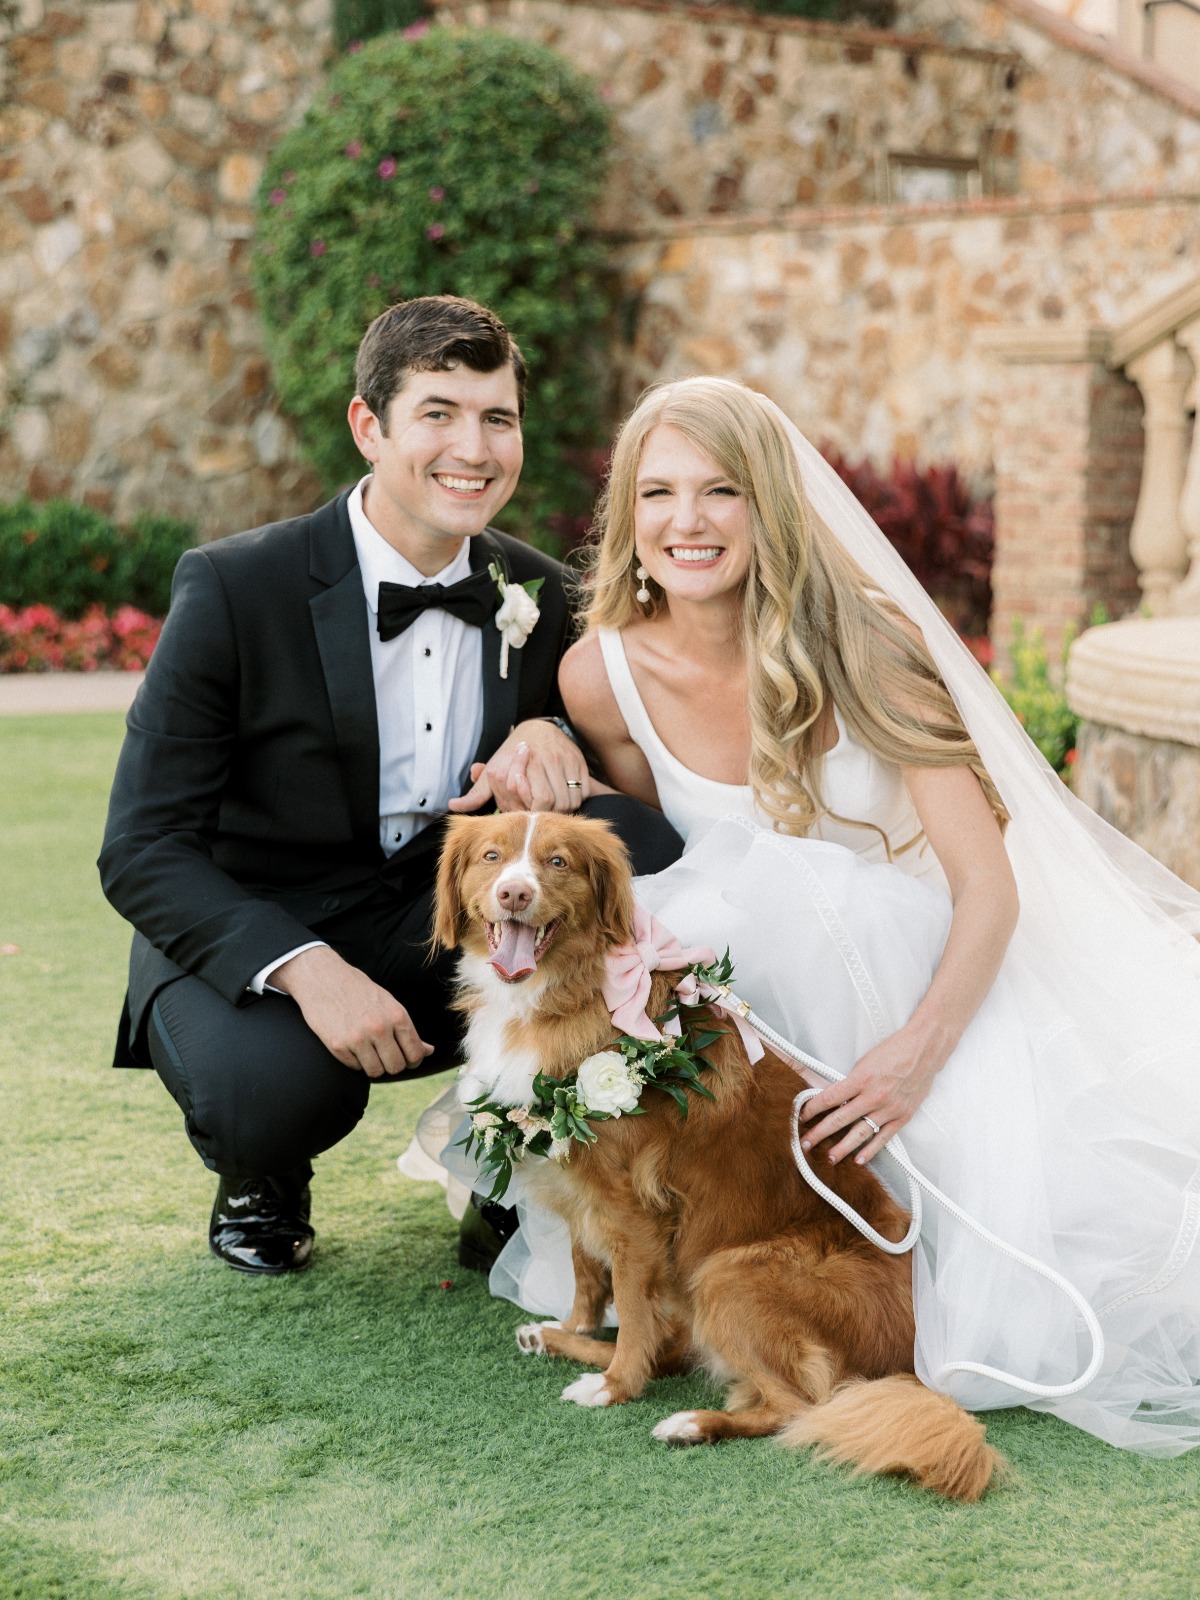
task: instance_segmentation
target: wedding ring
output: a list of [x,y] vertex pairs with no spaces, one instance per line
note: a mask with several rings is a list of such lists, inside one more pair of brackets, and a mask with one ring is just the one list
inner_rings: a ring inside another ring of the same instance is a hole
[[861,1119],[870,1129],[874,1135],[880,1133],[880,1126],[869,1117],[864,1115]]
[[584,784],[580,781],[574,780],[566,780],[566,787],[569,789],[582,789]]

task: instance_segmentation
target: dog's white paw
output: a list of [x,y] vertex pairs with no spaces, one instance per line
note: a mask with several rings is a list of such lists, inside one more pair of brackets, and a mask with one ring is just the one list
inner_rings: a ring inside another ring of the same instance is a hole
[[563,1390],[561,1398],[586,1407],[598,1407],[607,1406],[612,1398],[605,1384],[605,1373],[589,1373],[582,1376]]
[[542,1330],[546,1328],[562,1328],[562,1321],[548,1320],[540,1323],[533,1323],[519,1326],[516,1330],[516,1339],[519,1347],[524,1353],[540,1354],[545,1353],[546,1348]]
[[657,1424],[652,1431],[652,1437],[660,1441],[675,1445],[689,1445],[701,1442],[701,1434],[695,1419],[696,1413],[692,1411],[684,1411],[672,1415]]

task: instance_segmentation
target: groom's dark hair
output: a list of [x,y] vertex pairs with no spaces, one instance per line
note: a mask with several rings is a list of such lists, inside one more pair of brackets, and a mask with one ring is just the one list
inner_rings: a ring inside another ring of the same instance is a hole
[[373,320],[359,345],[356,362],[356,390],[386,430],[388,406],[413,373],[443,371],[459,364],[479,373],[490,373],[510,363],[516,380],[519,413],[524,416],[526,367],[521,351],[502,321],[489,308],[452,294],[416,298],[393,305]]

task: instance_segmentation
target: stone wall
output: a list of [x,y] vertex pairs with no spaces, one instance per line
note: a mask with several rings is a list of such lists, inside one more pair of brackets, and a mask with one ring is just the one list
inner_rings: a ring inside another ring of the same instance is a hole
[[[806,227],[745,221],[680,223],[621,245],[619,257],[629,293],[633,338],[620,353],[623,404],[649,382],[705,371],[744,378],[776,399],[808,434],[856,457],[953,460],[980,478],[994,463],[1000,370],[982,335],[992,325],[1016,322],[1044,328],[1111,325],[1152,286],[1193,276],[1200,258],[1200,210],[1194,201],[1037,202],[1013,199],[956,208],[814,208]],[[1030,427],[1043,427],[1054,413],[1052,407],[1029,416]]]
[[263,156],[301,111],[323,77],[328,52],[329,0],[28,0],[5,48],[7,87],[0,113],[0,359],[7,402],[0,420],[0,493],[68,494],[124,517],[145,506],[195,519],[208,534],[311,508],[319,487],[297,457],[291,431],[276,413],[246,266]]
[[549,44],[599,81],[614,113],[618,154],[602,221],[618,229],[664,217],[776,212],[798,205],[888,201],[891,154],[978,162],[980,185],[989,192],[1010,193],[1016,186],[1014,111],[1019,58],[1010,52],[957,48],[877,30],[765,17],[748,20],[745,13],[644,3],[574,4],[569,0],[438,0],[440,18],[447,23],[494,29]]
[[[543,39],[597,78],[614,109],[620,151],[604,214],[618,264],[625,338],[614,349],[621,408],[652,380],[707,370],[742,377],[773,395],[810,434],[856,457],[952,460],[984,482],[995,462],[1002,379],[980,333],[993,324],[1113,326],[1196,273],[1200,250],[1200,97],[1169,93],[1141,68],[1124,77],[1107,57],[1070,48],[1023,17],[1028,0],[944,0],[943,38],[657,5],[651,0],[451,0],[442,17]],[[146,505],[191,516],[210,534],[311,506],[320,492],[275,407],[246,265],[262,155],[303,110],[328,64],[329,0],[27,0],[6,51],[7,95],[0,113],[0,356],[8,402],[0,419],[0,492],[83,496],[123,516]],[[979,162],[981,196],[933,205],[881,204],[895,155]],[[1137,419],[1118,404],[1117,428],[1132,442]],[[1121,545],[1120,515],[1111,515],[1105,537]],[[1090,591],[1082,581],[1068,603],[1076,611]]]
[[1200,615],[1150,618],[1134,617],[1086,631],[1071,649],[1065,690],[1072,710],[1081,718],[1073,785],[1081,799],[1192,885],[1200,889]]
[[899,12],[899,33],[637,0],[435,0],[442,19],[545,41],[599,80],[614,109],[621,155],[609,197],[608,221],[633,226],[648,214],[696,216],[735,212],[774,214],[805,205],[886,203],[889,154],[978,158],[983,192],[1045,198],[1166,189],[1200,191],[1200,94],[1046,12],[1015,0],[906,0]]
[[[1012,468],[1000,491],[994,634],[1002,649],[1016,616],[1042,630],[1055,657],[1068,626],[1085,623],[1098,601],[1119,617],[1139,596],[1128,544],[1142,457],[1140,396],[1101,356],[1059,370],[1019,375],[998,365],[987,335],[1005,324],[1048,333],[1114,328],[1194,276],[1200,255],[1200,95],[1024,0],[910,0],[896,34],[630,0],[574,5],[565,0],[439,0],[443,18],[546,41],[598,78],[614,110],[619,153],[605,212],[621,269],[627,339],[615,352],[621,410],[650,382],[706,371],[744,379],[774,397],[810,436],[856,458],[954,461],[984,487],[1005,451]],[[895,156],[906,151],[929,159],[977,157],[981,193],[937,204],[897,204],[889,189]]]
[[1081,726],[1073,782],[1077,793],[1089,806],[1195,888],[1200,886],[1200,750],[1192,745],[1151,738],[1086,720]]

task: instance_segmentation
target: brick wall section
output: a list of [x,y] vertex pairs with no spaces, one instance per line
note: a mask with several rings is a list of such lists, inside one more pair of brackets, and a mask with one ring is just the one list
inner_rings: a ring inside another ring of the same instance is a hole
[[1080,361],[1009,366],[1002,369],[994,432],[997,547],[993,576],[993,641],[1003,653],[1011,639],[1014,618],[1042,632],[1052,665],[1057,669],[1068,628],[1083,625],[1099,602],[1114,619],[1135,608],[1141,595],[1127,545],[1141,473],[1141,399],[1134,385],[1099,362]]
[[144,506],[192,518],[209,534],[311,508],[319,489],[297,457],[291,430],[277,415],[247,271],[254,198],[264,156],[322,81],[328,52],[329,0],[25,0],[19,32],[4,46],[7,89],[0,115],[0,360],[7,400],[0,418],[0,493],[67,494],[126,517]]
[[1103,605],[1112,620],[1136,610],[1141,600],[1137,571],[1129,552],[1129,536],[1140,486],[1143,449],[1143,406],[1140,393],[1131,381],[1106,369],[1095,374],[1092,391],[1088,465],[1081,623],[1087,621],[1096,605]]

